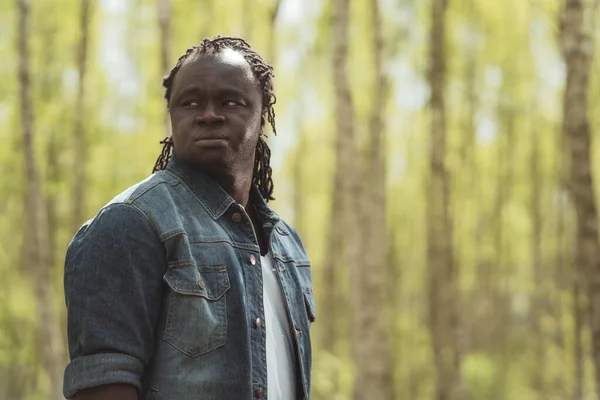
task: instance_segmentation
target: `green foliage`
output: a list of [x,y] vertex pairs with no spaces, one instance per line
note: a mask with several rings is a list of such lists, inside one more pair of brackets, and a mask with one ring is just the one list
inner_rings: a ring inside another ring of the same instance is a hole
[[[575,387],[575,337],[572,290],[575,219],[561,180],[568,168],[560,135],[564,68],[557,44],[559,0],[523,1],[451,0],[447,28],[447,129],[455,258],[460,290],[462,373],[470,400],[570,399]],[[273,0],[251,1],[251,12],[243,14],[242,0],[219,2],[207,0],[173,0],[171,64],[189,47],[208,35],[241,35],[245,25],[251,28],[246,34],[254,48],[266,55],[275,50],[278,136],[268,139],[273,151],[276,210],[296,225],[311,256],[316,297],[331,288],[323,286],[323,264],[328,258],[327,237],[337,224],[330,222],[334,160],[335,107],[332,83],[331,2],[283,0],[275,27],[269,21]],[[382,1],[386,67],[391,83],[386,113],[388,229],[390,233],[390,317],[395,365],[394,384],[397,399],[432,399],[435,392],[435,372],[427,323],[426,204],[429,139],[428,89],[426,85],[430,2]],[[156,0],[93,1],[84,118],[88,150],[85,217],[89,218],[118,192],[148,176],[160,149],[165,111]],[[25,185],[18,100],[17,13],[15,2],[0,2],[0,144],[0,280],[5,290],[0,291],[0,398],[47,399],[48,385],[35,335],[37,323],[30,276],[23,273],[22,244],[26,233],[23,197]],[[77,87],[77,55],[80,1],[74,0],[39,0],[32,3],[31,51],[35,142],[45,195],[53,199],[57,225],[52,233],[55,266],[52,286],[61,294],[64,253],[73,233],[70,227],[74,162],[73,137]],[[350,54],[347,65],[356,113],[356,131],[363,149],[368,146],[368,123],[374,102],[369,4],[366,0],[351,2]],[[320,350],[321,319],[314,324],[313,399],[352,399],[355,368],[350,350],[349,302],[344,302],[338,340],[333,353]],[[533,131],[538,133],[541,231],[542,286],[534,282],[531,154],[533,150]],[[597,59],[592,69],[589,116],[595,141],[600,131],[599,67]],[[585,399],[594,397],[588,327],[584,327]],[[542,292],[541,339],[532,333],[533,297]],[[532,384],[532,373],[542,368],[544,391],[539,394]],[[538,366],[533,347],[542,339],[546,362]],[[65,317],[62,293],[53,304]],[[349,297],[348,281],[339,281],[340,291]],[[600,159],[593,150],[594,171],[600,170]],[[48,155],[53,145],[57,151],[54,162]],[[295,192],[301,193],[300,205],[294,205]]]

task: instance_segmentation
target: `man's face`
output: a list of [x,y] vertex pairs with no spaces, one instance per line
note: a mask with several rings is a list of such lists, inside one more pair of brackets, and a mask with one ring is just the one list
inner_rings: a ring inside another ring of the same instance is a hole
[[184,63],[176,74],[173,84],[169,107],[175,151],[180,158],[209,174],[238,173],[242,171],[252,171],[255,151],[261,128],[262,97],[260,89],[249,65],[240,53],[230,49],[225,49],[214,55],[194,55]]

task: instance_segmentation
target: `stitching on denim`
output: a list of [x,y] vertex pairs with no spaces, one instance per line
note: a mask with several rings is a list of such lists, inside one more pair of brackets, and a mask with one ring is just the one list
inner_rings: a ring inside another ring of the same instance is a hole
[[[144,190],[134,196],[133,192],[131,197],[126,201],[129,203],[133,203],[145,194],[156,187],[161,184],[167,184],[167,182],[160,178],[155,178],[157,179],[161,179],[155,182],[154,182],[148,187]],[[144,182],[142,183],[147,183],[148,181]]]
[[194,237],[189,237],[189,244],[201,244],[226,243],[236,248],[247,250],[258,250],[259,246],[255,244],[251,244],[238,242],[235,242],[223,237],[207,237],[198,236]]
[[134,204],[130,203],[121,202],[117,203],[113,203],[105,207],[105,208],[111,205],[117,206],[120,205],[128,206],[132,208],[142,215],[146,221],[147,221],[150,226],[152,230],[156,235],[158,240],[160,241],[158,231],[158,226],[155,222],[153,218],[147,214]]
[[215,329],[216,335],[207,334],[205,340],[204,346],[197,346],[191,345],[176,337],[177,335],[173,333],[174,329],[173,308],[171,302],[174,297],[171,293],[169,296],[169,308],[167,318],[167,324],[165,331],[164,340],[175,349],[185,355],[192,358],[196,358],[225,345],[226,341],[227,323],[227,309],[226,296],[216,300],[209,300],[205,299],[199,301],[209,301],[214,304],[216,313],[219,317],[219,321],[218,325]]
[[168,268],[178,267],[188,265],[195,265],[195,261],[192,259],[180,259],[182,260],[178,260],[170,261],[168,262],[167,267]]
[[273,258],[285,263],[293,262],[294,263],[296,267],[310,267],[310,261],[306,260],[301,260],[299,261],[289,256],[283,256],[278,253],[274,252],[272,254]]
[[208,205],[199,197],[195,193],[189,184],[185,180],[185,179],[176,172],[171,170],[165,170],[166,173],[171,174],[174,178],[178,179],[179,183],[186,188],[189,193],[198,200],[211,216],[215,220],[221,215],[216,215],[216,214],[212,208]]
[[180,235],[187,235],[185,231],[181,228],[177,228],[170,231],[161,234],[160,238],[163,243]]

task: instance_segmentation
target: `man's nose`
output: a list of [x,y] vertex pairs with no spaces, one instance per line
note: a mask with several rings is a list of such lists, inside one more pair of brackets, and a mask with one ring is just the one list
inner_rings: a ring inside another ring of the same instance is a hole
[[201,124],[209,124],[222,123],[226,118],[218,112],[213,105],[207,104],[202,110],[200,114],[196,118],[196,123],[200,125]]

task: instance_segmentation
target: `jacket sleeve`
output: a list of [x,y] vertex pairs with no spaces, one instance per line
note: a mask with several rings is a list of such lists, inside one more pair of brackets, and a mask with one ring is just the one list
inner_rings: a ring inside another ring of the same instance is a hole
[[68,398],[81,389],[116,383],[133,385],[139,392],[141,388],[141,378],[152,356],[154,347],[154,329],[161,306],[164,274],[166,269],[165,250],[150,220],[134,204],[118,203],[103,208],[94,219],[85,224],[77,233],[71,242],[66,253],[64,284],[68,324],[68,341],[70,361],[65,370],[63,393]]

